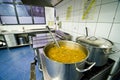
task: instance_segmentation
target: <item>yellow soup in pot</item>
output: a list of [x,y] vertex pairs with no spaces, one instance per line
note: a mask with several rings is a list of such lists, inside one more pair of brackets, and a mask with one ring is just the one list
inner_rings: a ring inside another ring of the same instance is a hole
[[74,63],[79,62],[85,59],[86,58],[86,54],[81,50],[77,48],[72,49],[74,48],[68,48],[70,47],[63,45],[65,46],[60,46],[60,48],[59,48],[56,46],[53,47],[49,49],[48,53],[46,55],[51,59],[59,62],[66,63]]

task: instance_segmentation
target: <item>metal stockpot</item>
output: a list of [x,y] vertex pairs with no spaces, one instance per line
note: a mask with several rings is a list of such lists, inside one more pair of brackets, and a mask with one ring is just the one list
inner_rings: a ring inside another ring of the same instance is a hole
[[114,44],[109,40],[104,38],[89,37],[83,36],[81,36],[77,38],[76,41],[77,42],[81,44],[82,44],[87,47],[90,52],[90,54],[88,58],[88,61],[91,61],[96,62],[95,66],[102,66],[106,64],[108,60],[108,56],[111,52],[112,54],[112,49]]
[[[73,63],[64,63],[56,61],[51,59],[46,55],[50,48],[51,48],[56,45],[56,44],[52,42],[46,45],[43,50],[44,50],[45,62],[46,69],[48,73],[51,78],[51,80],[80,80],[80,79],[82,76],[82,72],[84,72],[91,69],[95,64],[94,62],[88,63],[90,62],[86,62],[86,58],[87,59],[89,55],[89,51],[83,46],[75,42],[70,41],[66,41],[62,40],[57,42],[60,44],[58,45],[63,45],[68,46],[73,48],[77,48],[82,49],[87,56],[85,59],[79,62]],[[86,63],[90,64],[90,65],[87,69],[83,69],[85,64]]]

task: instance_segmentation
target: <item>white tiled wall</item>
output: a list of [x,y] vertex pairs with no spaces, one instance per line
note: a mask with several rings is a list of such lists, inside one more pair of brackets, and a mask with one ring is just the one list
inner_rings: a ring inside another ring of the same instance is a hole
[[114,24],[112,29],[110,35],[109,39],[115,42],[120,43],[120,36],[119,38],[120,34],[120,23],[118,24],[119,23],[115,24]]
[[[116,16],[115,21],[116,22],[120,22],[120,15],[119,17],[120,13],[120,5],[119,4]],[[120,0],[119,2],[120,4]]]
[[101,37],[108,38],[109,33],[111,28],[111,23],[97,23],[96,32],[95,31],[95,36],[100,36]]
[[[56,11],[56,15],[59,17],[59,21],[63,22],[62,23],[62,27],[61,30],[65,31],[73,35],[73,39],[75,42],[76,37],[82,35],[86,35],[85,31],[85,27],[89,28],[88,29],[88,32],[89,36],[97,36],[107,38],[116,43],[120,43],[120,36],[119,38],[120,30],[120,0],[96,0],[95,6],[93,7],[93,11],[90,12],[89,14],[90,14],[92,18],[87,19],[83,20],[82,18],[83,12],[83,5],[85,0],[63,0],[62,2],[55,7]],[[72,6],[71,18],[68,20],[66,20],[67,7]],[[118,9],[117,7],[118,5]]]
[[[112,22],[113,20],[113,18],[115,14],[115,12],[117,5],[118,2],[113,2],[111,3],[105,4],[101,6],[100,16],[98,21],[101,22]],[[105,1],[107,0],[103,0]]]

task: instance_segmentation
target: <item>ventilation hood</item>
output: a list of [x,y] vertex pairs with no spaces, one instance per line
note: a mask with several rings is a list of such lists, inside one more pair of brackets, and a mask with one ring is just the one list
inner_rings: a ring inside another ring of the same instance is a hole
[[22,4],[31,5],[44,6],[54,7],[55,6],[63,0],[20,0],[24,3]]

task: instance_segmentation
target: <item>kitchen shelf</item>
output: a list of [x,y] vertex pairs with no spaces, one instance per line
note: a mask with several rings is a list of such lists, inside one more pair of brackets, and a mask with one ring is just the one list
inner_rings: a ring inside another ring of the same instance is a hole
[[1,47],[0,48],[0,49],[7,48],[7,46],[3,46]]
[[15,35],[16,43],[18,46],[21,45],[19,46],[23,45],[23,46],[27,44],[29,44],[28,33],[24,33],[20,34],[13,34]]
[[22,45],[12,46],[13,47],[19,47],[24,46],[28,46],[30,44],[20,44]]

